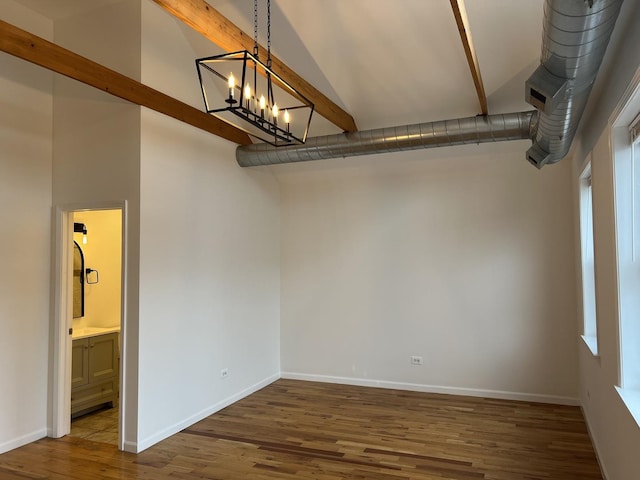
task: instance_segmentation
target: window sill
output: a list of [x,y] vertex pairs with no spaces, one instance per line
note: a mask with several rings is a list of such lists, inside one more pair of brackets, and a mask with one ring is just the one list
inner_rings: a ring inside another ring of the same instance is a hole
[[640,427],[640,390],[636,390],[627,388],[615,387],[617,391],[623,402],[633,417],[637,425]]
[[581,338],[592,354],[595,357],[599,358],[598,351],[598,346],[597,337],[595,336],[590,336],[582,335]]

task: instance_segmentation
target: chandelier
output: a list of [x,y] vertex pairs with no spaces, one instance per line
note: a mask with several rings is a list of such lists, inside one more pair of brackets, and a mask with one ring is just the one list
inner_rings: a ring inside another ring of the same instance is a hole
[[259,59],[258,34],[258,0],[254,0],[254,44],[253,53],[245,50],[197,59],[196,64],[206,112],[242,130],[253,137],[275,146],[303,144],[306,139],[314,108],[313,103],[272,70],[271,47],[270,0],[267,0],[267,53],[266,64]]

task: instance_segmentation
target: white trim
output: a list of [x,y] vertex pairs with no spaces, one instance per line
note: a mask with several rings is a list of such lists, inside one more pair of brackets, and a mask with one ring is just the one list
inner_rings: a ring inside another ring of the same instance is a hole
[[633,418],[638,426],[640,427],[640,390],[636,390],[627,388],[623,388],[616,386],[615,388],[617,392],[630,414]]
[[173,435],[205,418],[258,391],[281,378],[279,374],[275,374],[259,382],[206,408],[195,414],[160,431],[155,433],[136,443],[130,442],[125,442],[125,451],[135,453],[139,453],[161,441]]
[[592,335],[581,335],[581,338],[586,347],[588,348],[592,356],[599,359],[600,357],[597,347],[597,337]]
[[630,132],[631,136],[631,143],[634,143],[640,139],[640,113],[638,113],[636,117],[632,121],[629,127]]
[[490,398],[553,404],[579,406],[581,401],[576,397],[570,397],[551,395],[515,392],[457,387],[429,385],[358,378],[330,376],[289,372],[281,372],[281,378],[287,379],[340,384],[402,390],[431,393]]
[[52,339],[53,345],[51,358],[52,362],[52,390],[51,407],[52,413],[51,426],[48,433],[54,438],[60,438],[70,432],[70,407],[71,385],[69,365],[71,361],[70,354],[70,343],[68,339],[68,319],[69,299],[72,289],[64,285],[70,278],[70,260],[69,249],[62,246],[69,245],[72,237],[70,217],[69,213],[57,206],[54,210],[54,246],[52,255],[53,259],[52,306],[53,314]]
[[128,288],[128,250],[127,246],[128,240],[128,201],[126,200],[122,202],[121,213],[121,314],[120,337],[120,357],[119,386],[119,405],[118,428],[118,449],[125,450],[125,442],[124,435],[125,433],[127,405],[126,398],[126,392],[128,365],[126,352],[128,341],[127,314],[128,298],[127,294]]
[[0,455],[7,452],[38,440],[47,436],[47,429],[41,429],[11,440],[4,443],[0,444]]
[[69,248],[64,247],[71,245],[72,231],[72,216],[74,212],[96,210],[120,210],[122,214],[122,231],[121,338],[121,342],[119,422],[119,433],[118,448],[124,449],[123,435],[126,416],[127,394],[124,380],[126,372],[126,356],[125,352],[126,338],[126,304],[127,240],[127,212],[128,204],[126,200],[55,205],[54,210],[54,245],[52,253],[52,298],[51,302],[52,314],[52,362],[51,379],[52,385],[50,402],[52,414],[51,425],[46,434],[56,439],[70,433],[71,425],[71,378],[71,354],[72,342],[68,330],[71,326],[72,291],[71,282],[72,257]]
[[595,357],[598,353],[598,323],[596,290],[597,280],[595,268],[594,216],[593,211],[592,163],[592,152],[586,156],[586,163],[579,177],[579,218],[580,240],[580,279],[581,286],[580,290],[582,307],[582,324],[581,329],[583,336],[593,340],[588,346]]
[[622,359],[621,318],[622,301],[620,284],[619,225],[619,208],[620,200],[621,164],[623,160],[623,154],[631,154],[627,144],[628,134],[619,127],[615,127],[611,124],[609,125],[610,147],[610,152],[612,165],[613,195],[613,206],[614,222],[613,229],[614,237],[613,248],[615,275],[615,282],[613,286],[615,290],[615,317],[616,326],[615,331],[616,353],[616,385],[622,385]]
[[[629,374],[625,374],[624,364],[628,360],[624,354],[623,324],[633,318],[637,318],[639,307],[631,301],[634,297],[628,291],[635,291],[636,281],[626,274],[621,277],[621,272],[625,272],[626,268],[635,261],[634,257],[635,251],[633,216],[625,221],[621,218],[621,213],[626,213],[625,206],[630,205],[634,208],[633,193],[634,144],[630,143],[629,126],[638,115],[640,104],[640,66],[636,71],[609,120],[611,157],[613,164],[614,231],[615,237],[614,247],[616,275],[616,317],[618,326],[616,330],[618,379],[617,385],[624,388],[628,382]],[[635,374],[633,376],[634,383],[639,381],[637,374],[638,370],[634,361]]]
[[[619,102],[609,118],[609,127],[612,128],[629,125],[637,112],[632,113],[626,110],[640,84],[640,68],[639,66],[620,99]],[[624,111],[625,115],[621,115]]]
[[137,443],[135,442],[128,441],[124,441],[122,446],[122,450],[126,452],[135,454],[138,453],[137,447]]

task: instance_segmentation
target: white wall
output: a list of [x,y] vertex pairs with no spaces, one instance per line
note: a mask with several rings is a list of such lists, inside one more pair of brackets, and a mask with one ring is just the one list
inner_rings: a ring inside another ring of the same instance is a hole
[[[55,106],[52,114],[51,73],[0,53],[0,143],[2,226],[0,260],[6,273],[0,293],[0,316],[8,334],[0,336],[0,363],[14,367],[0,370],[0,385],[9,386],[0,397],[0,452],[45,435],[48,354],[50,205],[123,201],[128,201],[127,354],[134,373],[127,378],[130,426],[124,436],[130,449],[139,450],[274,379],[281,369],[288,375],[337,381],[570,402],[577,394],[577,357],[580,363],[580,397],[609,480],[634,478],[640,474],[637,456],[640,434],[613,388],[616,378],[614,290],[607,287],[598,291],[601,359],[592,358],[586,348],[578,347],[572,234],[577,216],[572,217],[571,179],[578,179],[567,162],[538,171],[524,161],[525,142],[424,151],[251,170],[237,169],[231,144],[186,125],[60,77],[55,78]],[[127,1],[56,23],[56,42],[193,105],[201,106],[193,61],[194,36],[152,2]],[[638,63],[638,0],[624,2],[628,28],[603,95],[593,105],[574,161],[577,165],[592,148]],[[52,23],[6,0],[0,6],[0,18],[51,39]],[[600,215],[600,263],[612,274],[612,223]],[[611,213],[610,166],[604,155],[599,175],[602,187],[595,209]],[[409,366],[411,354],[424,356],[424,367]],[[229,378],[220,379],[222,368],[229,368]],[[138,357],[141,383],[138,408]]]
[[[240,169],[234,160],[235,145],[155,112],[143,108],[141,135],[140,380],[139,451],[277,378],[279,371],[279,197],[277,181],[268,173]],[[175,97],[201,107],[201,99],[193,60],[196,56],[184,34],[184,27],[151,2],[143,2],[142,82]],[[220,371],[228,368],[229,376],[222,380]]]
[[88,211],[74,212],[73,220],[84,224],[88,231],[86,244],[82,243],[82,233],[74,233],[74,240],[79,244],[84,256],[85,268],[95,269],[98,273],[91,273],[85,282],[84,289],[85,305],[84,316],[73,319],[73,326],[74,330],[86,327],[99,327],[103,328],[120,327],[121,323],[121,301],[122,291],[121,287],[122,263],[122,210],[94,210]]
[[[2,270],[0,285],[0,322],[2,329],[0,337],[0,454],[46,435],[49,327],[49,311],[51,200],[52,85],[52,75],[47,71],[4,53],[0,53],[0,173],[0,263]],[[49,39],[52,37],[52,22],[16,4],[10,0],[4,0],[0,6],[0,19]]]
[[[640,429],[614,388],[619,382],[618,327],[618,303],[613,178],[613,161],[607,123],[634,74],[640,66],[640,52],[637,47],[640,43],[640,0],[625,0],[605,62],[609,68],[601,71],[578,137],[573,155],[573,171],[574,188],[577,193],[578,176],[585,163],[588,153],[592,151],[592,163],[597,320],[598,330],[598,357],[594,357],[586,345],[581,344],[579,351],[580,396],[584,411],[597,452],[607,480],[626,480],[640,477]],[[580,250],[579,235],[575,235],[576,252]],[[577,202],[574,217],[579,218]],[[581,274],[577,271],[578,280]]]
[[[127,305],[123,349],[127,372],[123,403],[127,426],[124,436],[126,445],[135,445],[137,441],[137,418],[138,302],[140,155],[140,108],[88,86],[61,76],[55,76],[54,126],[53,205],[71,205],[76,207],[93,208],[105,202],[127,202],[127,252],[126,291]],[[140,1],[124,1],[55,21],[55,41],[60,45],[133,78],[140,77]]]
[[[415,389],[524,398],[573,403],[577,396],[577,331],[572,233],[571,165],[564,163],[538,171],[523,159],[528,142],[510,142],[501,144],[439,149],[283,166],[278,169],[282,200],[282,369],[285,376]],[[423,356],[424,366],[411,366],[410,355]]]

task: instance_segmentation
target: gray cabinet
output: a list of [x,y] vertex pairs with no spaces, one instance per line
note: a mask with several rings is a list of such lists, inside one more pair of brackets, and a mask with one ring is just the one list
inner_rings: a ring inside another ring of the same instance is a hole
[[71,394],[71,412],[72,416],[78,413],[100,405],[109,403],[112,407],[116,403],[118,390],[119,350],[118,333],[110,333],[73,340],[72,351]]

